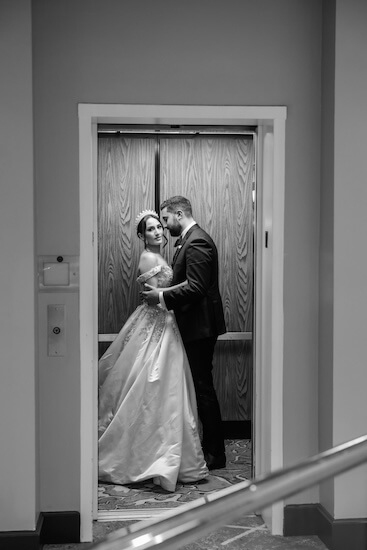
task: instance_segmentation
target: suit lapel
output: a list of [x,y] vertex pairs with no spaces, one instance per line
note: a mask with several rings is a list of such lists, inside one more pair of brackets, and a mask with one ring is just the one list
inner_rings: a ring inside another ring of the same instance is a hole
[[182,244],[178,246],[175,250],[175,251],[172,262],[172,267],[173,267],[177,259],[177,257],[182,247]]
[[182,241],[181,245],[178,246],[173,257],[172,263],[172,267],[173,267],[177,260],[179,254],[181,250],[185,244],[188,238],[197,227],[198,229],[198,225],[196,224],[190,228],[182,240]]

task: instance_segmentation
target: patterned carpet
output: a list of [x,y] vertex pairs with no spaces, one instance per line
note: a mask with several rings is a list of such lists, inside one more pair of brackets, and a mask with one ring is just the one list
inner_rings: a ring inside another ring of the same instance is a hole
[[117,517],[148,517],[154,515],[163,509],[172,508],[196,499],[204,495],[251,478],[252,466],[252,449],[250,440],[226,440],[226,451],[227,463],[226,468],[211,471],[209,477],[195,484],[177,484],[175,493],[170,493],[149,481],[124,485],[119,485],[99,483],[98,490],[99,521],[111,519],[111,513],[115,512]]

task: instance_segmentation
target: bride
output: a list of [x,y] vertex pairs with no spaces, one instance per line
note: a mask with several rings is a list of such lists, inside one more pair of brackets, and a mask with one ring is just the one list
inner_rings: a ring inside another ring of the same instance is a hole
[[[173,312],[164,310],[160,305],[151,306],[143,302],[131,315],[116,338],[99,361],[99,400],[98,423],[99,481],[123,484],[151,479],[165,490],[173,492],[177,482],[194,482],[207,477],[208,471],[203,454],[197,427],[197,411],[195,391],[187,358]],[[144,241],[144,249],[140,257],[138,283],[143,287],[145,282],[163,289],[171,284],[172,270],[159,253],[163,238],[163,229],[158,214],[151,210],[145,210],[136,217],[137,236]]]

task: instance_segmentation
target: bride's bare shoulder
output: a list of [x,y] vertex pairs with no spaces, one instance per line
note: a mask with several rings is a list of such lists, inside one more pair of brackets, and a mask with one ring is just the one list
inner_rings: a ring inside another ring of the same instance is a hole
[[139,264],[138,269],[141,274],[146,272],[160,264],[157,262],[157,255],[149,251],[144,250],[141,254],[139,261]]
[[140,273],[144,273],[157,266],[166,266],[168,265],[164,258],[159,254],[150,251],[144,250],[141,254],[138,268]]

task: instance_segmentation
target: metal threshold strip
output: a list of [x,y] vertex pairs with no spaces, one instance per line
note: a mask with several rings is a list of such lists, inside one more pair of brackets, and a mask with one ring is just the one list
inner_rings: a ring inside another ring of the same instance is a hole
[[221,527],[231,520],[249,513],[256,512],[320,482],[359,465],[367,461],[367,434],[312,457],[297,465],[248,481],[226,488],[167,512],[164,518],[135,523],[128,527],[113,532],[104,540],[90,546],[91,550],[140,550],[155,549],[176,550]]

